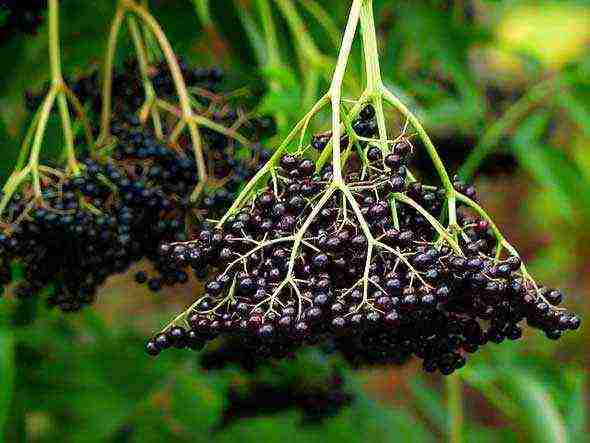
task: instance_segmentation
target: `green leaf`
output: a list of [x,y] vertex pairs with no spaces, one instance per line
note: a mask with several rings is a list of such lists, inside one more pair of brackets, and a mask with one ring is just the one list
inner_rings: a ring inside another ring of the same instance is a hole
[[427,417],[435,425],[438,430],[443,431],[445,430],[447,421],[445,411],[445,407],[442,399],[440,393],[431,387],[427,386],[422,377],[414,377],[409,381],[409,385],[414,401],[424,417]]
[[14,358],[14,346],[12,333],[3,328],[0,331],[0,416],[0,439],[2,439],[4,434],[4,428],[8,418],[13,393],[15,373]]
[[212,429],[220,422],[222,413],[222,394],[224,390],[217,385],[218,380],[209,378],[207,379],[197,374],[181,374],[178,378],[171,392],[171,413],[173,417],[181,423],[192,428],[192,432],[200,432],[207,433]]
[[588,378],[587,374],[582,370],[575,370],[568,373],[568,377],[572,386],[572,391],[567,401],[567,410],[564,419],[570,437],[570,441],[575,442],[582,441],[587,437],[588,415],[588,390],[587,386]]
[[513,138],[513,151],[522,167],[526,170],[536,179],[546,192],[555,193],[556,208],[564,219],[572,220],[575,204],[572,200],[577,194],[576,190],[581,185],[577,179],[580,175],[576,168],[564,153],[544,144],[540,141],[549,121],[549,114],[541,111],[525,120]]
[[586,106],[573,94],[565,89],[555,96],[556,102],[563,107],[563,108],[580,127],[584,132],[587,137],[590,137],[590,112]]
[[511,392],[520,405],[518,419],[523,430],[527,432],[529,441],[541,443],[566,443],[568,439],[568,433],[563,418],[559,412],[552,397],[544,385],[530,374],[516,370],[504,371],[504,384]]

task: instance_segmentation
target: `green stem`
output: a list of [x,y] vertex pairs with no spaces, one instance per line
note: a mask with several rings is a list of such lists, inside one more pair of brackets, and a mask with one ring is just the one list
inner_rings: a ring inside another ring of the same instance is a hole
[[446,377],[447,397],[447,407],[449,415],[449,443],[461,443],[463,440],[463,434],[462,430],[463,426],[463,415],[462,392],[462,385],[461,380],[457,374],[453,374]]
[[144,88],[146,103],[152,101],[155,96],[155,92],[147,70],[149,69],[145,47],[142,40],[141,34],[136,21],[134,17],[128,17],[127,20],[130,33],[134,44],[140,72]]
[[418,133],[428,153],[441,180],[447,196],[448,205],[449,227],[453,230],[457,230],[456,207],[456,192],[450,178],[438,153],[426,131],[416,116],[390,91],[386,87],[382,87],[382,92],[384,100],[400,111],[411,123]]
[[457,241],[453,237],[449,235],[447,231],[435,217],[431,215],[428,211],[415,201],[409,197],[405,194],[401,193],[395,193],[394,196],[395,199],[408,205],[412,207],[418,211],[425,219],[427,219],[432,226],[442,238],[444,238],[447,242],[459,255],[464,255]]
[[[201,115],[194,114],[191,119],[200,127],[205,127],[235,140],[246,147],[251,148],[254,144],[245,137],[236,131],[215,122]],[[163,100],[157,98],[156,104],[165,111],[177,116],[178,113],[174,106]],[[182,130],[186,122],[182,119],[173,132],[173,136],[169,137],[171,141],[175,141],[178,136],[177,132]]]
[[213,26],[213,22],[210,10],[209,0],[193,0],[192,2],[195,8],[195,10],[203,27],[208,27]]
[[112,107],[112,86],[113,78],[114,60],[119,32],[121,27],[125,12],[125,7],[121,1],[117,7],[110,29],[104,65],[104,72],[102,98],[101,129],[98,144],[105,143],[110,134],[110,126]]
[[11,199],[13,194],[27,178],[31,171],[30,166],[27,165],[23,170],[17,170],[13,171],[3,188],[2,198],[0,201],[0,215],[2,215],[7,206]]
[[71,122],[71,118],[69,113],[66,94],[61,87],[57,97],[59,110],[61,117],[64,135],[65,149],[67,157],[68,167],[74,175],[79,175],[80,169],[76,158],[74,144],[74,139]]
[[32,174],[35,196],[40,198],[41,194],[40,179],[38,170],[40,153],[45,131],[52,108],[58,94],[58,88],[54,85],[48,94],[41,110],[29,159],[28,168]]
[[61,58],[59,40],[59,7],[58,0],[49,0],[48,7],[49,41],[49,50],[50,64],[52,84],[59,85],[62,83],[61,65]]
[[340,143],[341,129],[340,109],[342,85],[348,61],[359,20],[363,0],[354,0],[350,10],[348,21],[345,30],[335,70],[330,87],[330,92],[332,107],[332,156],[333,178],[334,182],[338,184],[342,184],[342,174],[340,161],[341,155]]
[[22,143],[18,158],[16,163],[15,170],[21,170],[25,165],[29,156],[30,151],[30,147],[31,141],[35,133],[35,130],[38,124],[39,119],[44,103],[42,103],[37,111],[36,111]]
[[74,139],[71,121],[67,104],[67,99],[64,91],[62,90],[63,80],[61,68],[61,56],[59,34],[59,4],[58,0],[49,0],[48,7],[49,37],[49,53],[52,85],[58,92],[57,100],[61,118],[64,137],[65,151],[67,156],[69,169],[76,175],[79,173],[79,167],[75,158],[74,143]]
[[[365,90],[354,105],[350,110],[347,116],[342,119],[347,120],[349,124],[353,119],[357,117],[362,108],[366,103],[369,97],[369,91]],[[316,171],[320,171],[325,164],[329,159],[332,152],[334,138],[333,135],[320,155],[316,163]],[[341,128],[347,127],[345,123],[342,123]]]
[[299,121],[275,151],[268,161],[245,186],[221,220],[217,223],[217,227],[221,227],[226,220],[240,208],[246,199],[250,196],[252,192],[259,183],[275,166],[292,141],[296,138],[297,134],[305,127],[310,118],[318,112],[330,99],[329,94],[325,94],[312,108],[303,119]]
[[[145,93],[145,101],[139,113],[140,118],[144,123],[148,118],[151,114],[156,136],[159,140],[163,138],[162,125],[159,112],[156,103],[156,93],[148,73],[149,65],[148,56],[142,35],[134,17],[128,17],[128,23],[130,32],[133,39]],[[149,30],[144,28],[145,32],[149,34]]]
[[86,137],[89,149],[93,152],[95,148],[95,144],[93,139],[91,123],[86,113],[82,104],[73,92],[64,84],[62,87],[63,91],[69,100],[69,101],[74,108],[76,112],[84,127],[85,137]]
[[364,57],[367,81],[367,88],[370,92],[372,101],[375,111],[379,132],[381,149],[384,154],[389,153],[389,148],[386,123],[381,92],[383,85],[380,66],[376,33],[372,1],[368,1],[363,5],[360,18],[362,34]]
[[[499,248],[504,248],[512,255],[521,258],[519,253],[513,245],[508,242],[498,227],[486,211],[481,206],[471,199],[461,193],[457,193],[457,199],[472,209],[481,217],[488,222],[498,243],[498,254],[502,250]],[[541,297],[546,302],[545,298],[539,291],[535,281],[528,271],[523,261],[520,270],[524,278],[532,284],[536,291],[538,296]],[[548,305],[551,306],[550,302]]]

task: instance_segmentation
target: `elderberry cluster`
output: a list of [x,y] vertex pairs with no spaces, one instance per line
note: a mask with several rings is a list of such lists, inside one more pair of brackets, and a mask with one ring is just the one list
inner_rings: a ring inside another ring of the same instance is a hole
[[[423,360],[424,370],[449,374],[466,364],[465,356],[488,343],[520,338],[523,321],[554,339],[580,326],[579,316],[558,307],[563,297],[560,291],[536,286],[524,269],[518,256],[497,257],[497,240],[489,224],[464,207],[458,214],[458,231],[454,237],[439,224],[447,207],[445,190],[410,180],[406,167],[413,151],[408,140],[401,138],[384,157],[380,148],[365,143],[363,152],[350,156],[342,188],[334,184],[331,165],[318,169],[314,161],[302,156],[284,155],[274,171],[272,182],[220,225],[201,229],[192,241],[167,244],[160,249],[172,267],[190,266],[197,272],[207,276],[204,294],[182,315],[147,343],[147,352],[155,356],[168,347],[202,349],[207,342],[220,336],[236,338],[257,356],[283,358],[301,346],[333,341],[336,347],[353,365],[403,362],[414,356]],[[457,188],[475,198],[475,188],[456,182]],[[366,107],[359,120],[370,121],[373,117],[372,107]],[[357,129],[369,127],[355,122]]]
[[[152,262],[154,272],[139,271],[134,279],[139,283],[146,283],[155,293],[164,286],[188,282],[187,270],[169,267],[158,254],[159,243],[185,240],[191,237],[204,218],[216,217],[231,204],[240,183],[252,176],[270,154],[258,147],[239,155],[241,147],[235,141],[211,131],[203,130],[202,138],[212,182],[204,191],[204,197],[194,202],[189,198],[198,182],[196,163],[190,142],[182,138],[177,145],[171,146],[156,137],[153,130],[130,112],[144,93],[137,85],[142,83],[127,70],[124,75],[116,75],[113,103],[116,111],[111,133],[116,141],[95,154],[87,153],[80,161],[81,175],[72,176],[58,166],[45,170],[40,184],[42,199],[38,199],[29,183],[13,195],[7,208],[0,238],[0,259],[7,269],[1,276],[3,286],[11,281],[8,263],[15,262],[23,268],[23,281],[16,286],[15,293],[18,297],[30,297],[49,287],[48,302],[64,311],[75,311],[94,301],[99,286],[112,274],[126,271],[130,265],[144,258]],[[253,138],[263,137],[270,127],[259,120],[246,119],[242,110],[222,101],[213,102],[211,93],[206,100],[210,101],[208,110],[203,112],[220,124],[243,127]],[[189,69],[182,63],[184,73],[191,85],[203,88],[220,82],[222,76],[218,70]],[[96,103],[98,85],[94,85],[95,75],[80,79],[71,85],[85,103]],[[169,74],[162,73],[163,65],[154,70],[153,80],[163,98],[173,91]]]

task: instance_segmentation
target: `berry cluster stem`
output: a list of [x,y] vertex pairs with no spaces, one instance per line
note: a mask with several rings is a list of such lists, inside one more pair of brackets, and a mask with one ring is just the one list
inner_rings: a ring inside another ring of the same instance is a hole
[[125,14],[125,7],[121,1],[117,6],[109,32],[106,55],[104,62],[103,88],[102,95],[102,102],[101,127],[100,135],[97,144],[101,145],[106,142],[109,137],[110,130],[112,103],[112,87],[113,81],[114,59],[117,45],[118,37]]
[[156,136],[160,139],[163,137],[161,121],[158,109],[156,105],[156,94],[148,73],[148,63],[147,54],[141,33],[134,17],[128,17],[127,19],[130,33],[134,44],[145,93],[145,101],[143,106],[139,113],[142,122],[146,121],[151,114]]
[[340,110],[342,85],[349,57],[354,39],[360,16],[363,0],[354,0],[350,12],[336,66],[330,88],[330,93],[332,108],[332,155],[333,177],[334,182],[338,184],[342,183],[340,140],[341,130],[341,119]]
[[217,224],[218,227],[222,226],[224,222],[242,206],[252,194],[256,188],[267,176],[275,168],[278,161],[287,149],[291,143],[303,129],[307,127],[311,118],[330,101],[330,95],[328,92],[320,99],[304,117],[295,126],[278,147],[268,161],[245,186],[244,188],[236,198],[231,207],[227,210],[225,214]]
[[407,118],[418,133],[426,149],[441,180],[447,196],[448,203],[449,227],[452,231],[456,231],[457,227],[456,210],[456,192],[452,182],[440,157],[429,136],[417,117],[390,91],[386,87],[382,87],[382,92],[384,100],[394,107]]
[[360,17],[366,75],[367,87],[370,95],[370,99],[375,109],[375,113],[377,121],[380,139],[380,147],[385,156],[389,150],[386,123],[383,106],[383,100],[381,92],[383,85],[379,59],[372,1],[367,1],[363,6]]
[[69,170],[75,175],[79,174],[80,169],[75,157],[74,138],[71,119],[68,107],[68,98],[82,119],[90,146],[93,146],[89,122],[81,105],[73,93],[65,85],[62,74],[59,29],[59,0],[48,0],[48,33],[51,86],[41,106],[34,117],[31,125],[23,142],[15,170],[3,188],[3,196],[0,202],[0,215],[4,212],[13,194],[30,175],[32,180],[35,197],[40,200],[42,199],[40,174],[39,166],[41,149],[47,125],[51,112],[56,101],[59,109],[64,137],[64,146]]
[[[118,4],[109,34],[105,64],[103,91],[103,104],[101,120],[101,133],[99,139],[101,143],[105,143],[110,135],[110,124],[112,109],[112,88],[114,59],[119,32],[127,11],[140,19],[148,34],[156,40],[170,71],[175,86],[181,112],[180,119],[172,134],[175,140],[179,135],[181,131],[188,128],[196,164],[199,181],[191,196],[191,201],[197,201],[200,197],[208,180],[208,173],[202,147],[202,142],[199,126],[202,125],[226,135],[231,131],[195,115],[192,109],[189,92],[185,82],[176,56],[161,26],[145,7],[132,0],[120,0]],[[150,113],[153,119],[157,137],[163,138],[162,130],[158,108],[162,107],[162,103],[157,97],[148,75],[148,61],[147,52],[141,34],[133,17],[129,17],[128,24],[135,47],[146,95],[146,101],[140,112],[140,116],[144,121]],[[238,141],[247,142],[247,140],[237,134],[232,135]]]

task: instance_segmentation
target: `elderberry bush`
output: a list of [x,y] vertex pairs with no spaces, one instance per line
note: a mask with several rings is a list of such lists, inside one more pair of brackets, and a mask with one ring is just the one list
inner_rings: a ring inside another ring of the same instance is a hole
[[[149,273],[141,270],[134,279],[158,293],[162,286],[188,282],[188,269],[170,268],[157,254],[159,243],[185,240],[191,237],[205,218],[216,217],[230,205],[240,184],[252,176],[270,154],[256,145],[246,152],[236,142],[211,130],[203,130],[202,137],[212,184],[205,189],[203,198],[194,202],[189,198],[198,182],[197,169],[191,144],[185,138],[172,146],[157,138],[152,128],[142,124],[132,111],[143,96],[140,79],[132,76],[133,67],[129,65],[123,74],[116,76],[113,103],[116,110],[112,130],[115,142],[96,153],[86,153],[80,161],[81,175],[73,176],[58,166],[46,170],[41,183],[42,201],[36,198],[31,185],[26,185],[12,197],[6,210],[7,218],[0,237],[1,263],[16,263],[23,267],[24,280],[16,286],[15,293],[20,298],[30,297],[49,287],[48,302],[64,311],[75,311],[95,300],[98,289],[110,275],[126,271],[131,264],[147,257],[155,269]],[[254,138],[263,137],[270,127],[260,119],[244,118],[245,111],[222,101],[212,103],[213,98],[204,98],[201,104],[210,106],[202,113],[208,115],[218,123],[241,128]],[[192,86],[202,88],[218,85],[221,80],[221,71],[188,68],[182,63],[184,73]],[[70,84],[71,88],[79,93],[82,101],[100,107],[95,74]],[[160,64],[152,79],[162,97],[167,99],[173,92],[170,77]],[[3,274],[2,285],[9,283],[10,274],[8,270]],[[210,90],[207,97],[215,97]]]
[[[163,245],[161,251],[172,268],[190,266],[197,272],[208,275],[204,295],[145,345],[148,353],[155,356],[169,347],[201,350],[207,342],[221,336],[240,340],[243,348],[263,358],[284,358],[302,346],[331,342],[354,365],[402,363],[415,356],[422,360],[425,371],[449,374],[466,364],[466,356],[490,342],[520,339],[523,323],[543,331],[550,339],[558,339],[564,332],[579,328],[580,318],[559,306],[564,295],[558,290],[536,286],[517,256],[498,257],[496,239],[491,224],[465,206],[458,213],[458,236],[453,239],[437,221],[446,209],[445,190],[410,179],[406,167],[412,153],[411,142],[402,137],[394,144],[392,152],[383,157],[380,148],[364,142],[362,154],[351,153],[341,188],[334,184],[332,166],[318,167],[312,160],[300,155],[283,155],[268,186],[254,193],[246,203],[216,226],[202,228],[194,240]],[[355,132],[371,131],[374,110],[368,105],[354,124]],[[456,181],[455,186],[466,197],[459,202],[476,200],[475,188]]]

